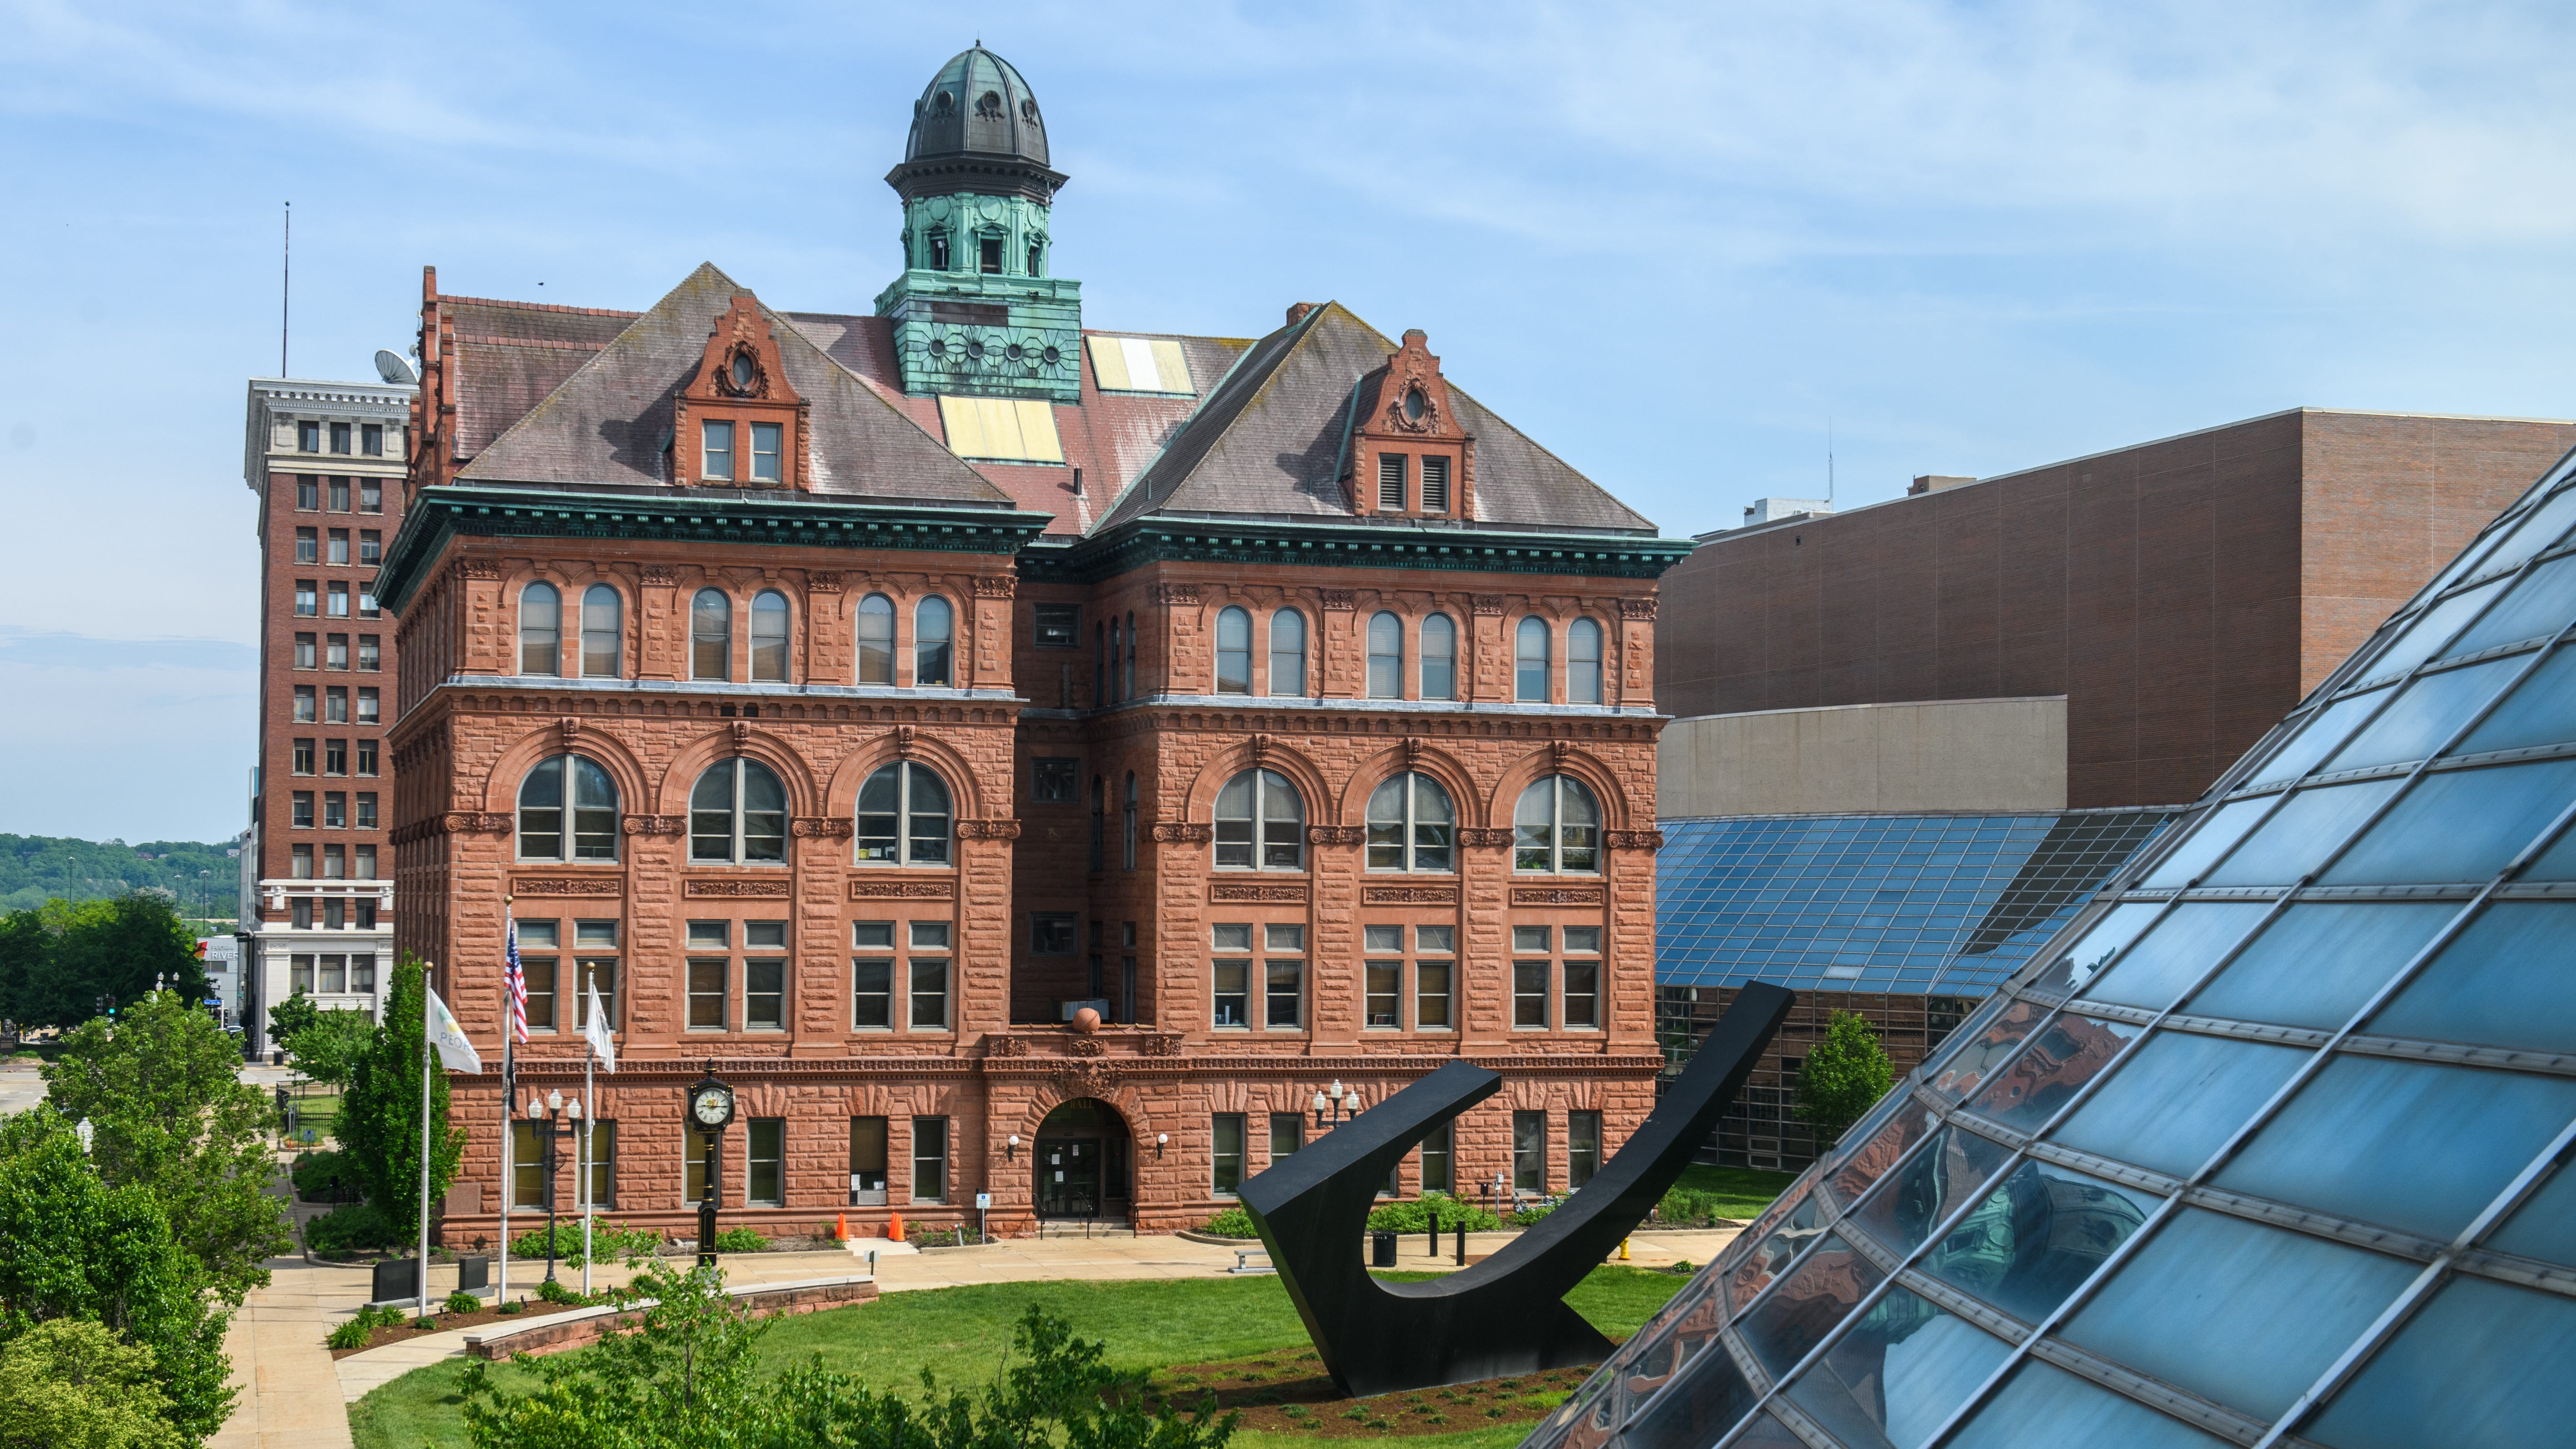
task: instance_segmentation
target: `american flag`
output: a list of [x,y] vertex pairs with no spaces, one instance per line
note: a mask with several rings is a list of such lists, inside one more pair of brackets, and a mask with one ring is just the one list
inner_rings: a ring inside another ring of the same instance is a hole
[[508,1040],[523,1043],[529,1040],[526,1018],[527,989],[519,948],[514,916],[505,911],[505,981],[508,1006]]

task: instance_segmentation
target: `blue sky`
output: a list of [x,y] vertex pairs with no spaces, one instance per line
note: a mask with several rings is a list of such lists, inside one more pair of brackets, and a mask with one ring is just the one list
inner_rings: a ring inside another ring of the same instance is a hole
[[2576,231],[2576,138],[2554,80],[2575,23],[2561,6],[1792,3],[1677,6],[598,5],[0,4],[0,153],[9,224],[0,229],[0,480],[17,546],[0,578],[0,691],[27,704],[0,714],[0,831],[217,840],[240,827],[253,746],[254,505],[241,480],[243,378],[277,370],[279,203],[295,202],[294,374],[366,378],[375,348],[409,346],[424,262],[455,292],[641,308],[706,259],[784,307],[861,311],[893,272],[897,205],[880,178],[899,155],[912,99],[943,59],[978,37],[1019,65],[1048,109],[1059,170],[1056,267],[1082,280],[1094,325],[1257,335],[1292,301],[1338,298],[1387,331],[1423,326],[1451,376],[1676,534],[1726,526],[1753,497],[1822,492],[1829,418],[1843,503],[1892,497],[1918,471],[1986,475],[2297,405],[2572,417],[2568,259]]

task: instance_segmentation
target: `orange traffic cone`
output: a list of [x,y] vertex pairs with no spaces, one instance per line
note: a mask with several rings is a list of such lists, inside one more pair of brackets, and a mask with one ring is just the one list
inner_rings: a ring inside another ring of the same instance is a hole
[[838,1215],[835,1228],[835,1241],[846,1241],[849,1236],[846,1213]]
[[893,1241],[899,1243],[905,1240],[904,1220],[898,1211],[891,1215],[888,1237]]

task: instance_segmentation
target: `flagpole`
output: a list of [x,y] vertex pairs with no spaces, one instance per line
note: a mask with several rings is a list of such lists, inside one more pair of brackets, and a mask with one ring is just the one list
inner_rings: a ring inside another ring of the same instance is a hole
[[429,1194],[431,1138],[431,1059],[432,1055],[431,992],[424,963],[422,1091],[421,1097],[422,1139],[420,1171],[419,1254],[417,1273],[419,1308],[418,1318],[425,1319],[429,1316],[428,1268],[429,1264]]
[[[510,998],[511,989],[506,969],[503,976],[504,998],[503,1120],[500,1133],[499,1240],[494,1305],[499,1306],[508,1302],[509,1218],[514,1186],[513,1163],[515,1105],[515,1039]],[[513,896],[505,896],[505,951],[514,935]]]
[[[580,1158],[577,1176],[577,1193],[583,1221],[583,1247],[582,1292],[586,1298],[592,1290],[591,1278],[593,1253],[592,1204],[588,1188],[591,1166],[592,1134],[598,1110],[595,1088],[594,1067],[597,1054],[585,1030],[584,1114],[580,1124]],[[581,1005],[586,1025],[590,1025],[596,993],[593,987]],[[589,969],[584,967],[585,986],[589,981]]]

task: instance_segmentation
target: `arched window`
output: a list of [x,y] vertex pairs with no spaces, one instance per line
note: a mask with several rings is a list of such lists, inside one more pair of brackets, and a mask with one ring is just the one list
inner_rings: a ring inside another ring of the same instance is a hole
[[691,674],[696,679],[725,680],[730,678],[730,599],[720,590],[708,588],[695,593],[691,610],[692,661]]
[[1136,775],[1130,771],[1125,778],[1122,834],[1122,852],[1123,870],[1132,871],[1137,868],[1139,824],[1139,789]]
[[1579,618],[1570,625],[1568,635],[1567,703],[1598,705],[1603,702],[1603,678],[1602,671],[1603,633],[1600,625],[1590,618]]
[[895,615],[893,603],[884,593],[869,593],[860,602],[856,623],[858,682],[864,685],[894,685]]
[[1550,632],[1545,620],[1530,615],[1521,621],[1516,632],[1515,659],[1515,699],[1521,702],[1547,703],[1549,698]]
[[1216,631],[1216,692],[1221,695],[1249,695],[1251,691],[1251,624],[1248,612],[1238,607],[1228,607],[1219,613]]
[[1453,851],[1455,812],[1446,790],[1431,776],[1419,772],[1399,774],[1382,783],[1370,796],[1366,816],[1367,868],[1371,870],[1448,872],[1454,870]]
[[622,673],[622,600],[617,588],[604,583],[592,585],[584,591],[581,607],[581,673],[589,677],[619,677]]
[[1303,822],[1302,800],[1293,784],[1275,771],[1247,770],[1233,777],[1219,793],[1214,811],[1215,863],[1219,867],[1302,870]]
[[1132,699],[1137,697],[1137,676],[1138,633],[1135,616],[1132,612],[1127,615],[1127,643],[1125,659],[1125,672],[1121,698]]
[[757,682],[789,682],[789,609],[785,595],[778,590],[763,590],[753,599],[751,617],[751,679]]
[[1448,700],[1456,698],[1456,627],[1448,615],[1435,613],[1425,618],[1420,629],[1420,699]]
[[[525,775],[518,797],[518,858],[523,861],[614,861],[617,857],[619,805],[615,783],[600,765],[580,755],[561,755],[541,761]],[[570,794],[570,855],[566,855],[566,794]]]
[[869,775],[859,790],[856,815],[856,859],[863,864],[924,866],[950,864],[953,815],[951,794],[936,772],[919,762],[901,762],[881,767]]
[[1273,614],[1269,629],[1269,669],[1268,694],[1275,697],[1292,697],[1306,694],[1306,622],[1299,611],[1283,608]]
[[560,673],[560,595],[552,585],[534,581],[523,589],[519,608],[520,673],[524,675],[556,675]]
[[945,599],[935,595],[923,599],[916,609],[914,686],[952,686],[953,632],[953,609]]
[[690,859],[697,863],[772,863],[786,860],[787,811],[786,792],[778,777],[761,762],[736,757],[710,766],[697,780],[690,795]]
[[1536,781],[1521,794],[1514,813],[1514,870],[1526,872],[1565,872],[1596,873],[1599,869],[1600,814],[1596,800],[1587,787],[1571,776],[1555,775]]
[[1395,613],[1381,611],[1372,616],[1367,631],[1367,696],[1373,698],[1395,699],[1402,696],[1403,623]]

